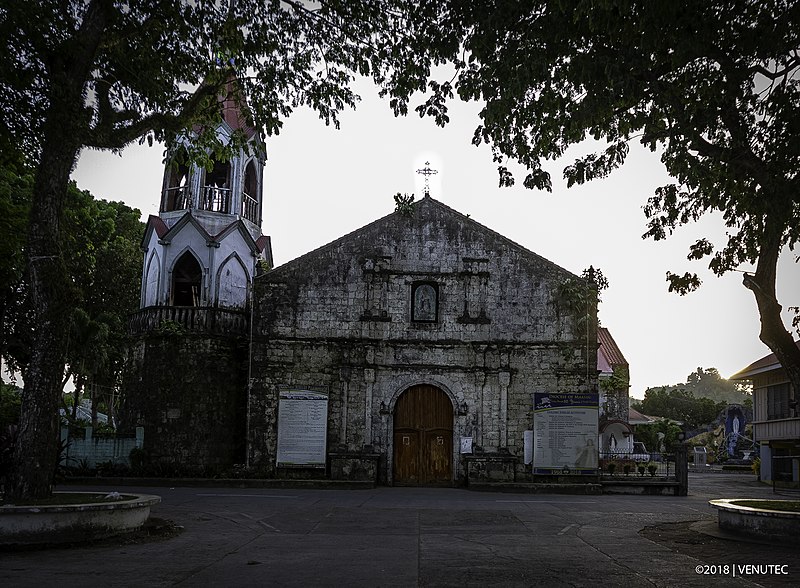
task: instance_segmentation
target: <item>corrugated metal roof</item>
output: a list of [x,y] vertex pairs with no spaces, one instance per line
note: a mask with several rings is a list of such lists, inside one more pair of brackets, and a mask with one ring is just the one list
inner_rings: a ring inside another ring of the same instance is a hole
[[[775,354],[772,353],[754,362],[730,377],[729,380],[743,380],[752,378],[754,375],[768,371],[779,369],[781,366]],[[800,347],[800,340],[794,342],[799,349]]]
[[630,425],[649,424],[655,422],[655,419],[643,414],[632,408],[629,408],[628,415],[628,421]]
[[598,327],[598,340],[599,344],[598,353],[598,369],[600,369],[601,361],[601,354],[603,361],[613,368],[617,366],[627,366],[629,365],[615,341],[607,328],[603,327]]
[[601,348],[598,348],[597,355],[597,369],[604,375],[610,375],[613,373],[613,369],[606,357],[604,353],[602,353]]

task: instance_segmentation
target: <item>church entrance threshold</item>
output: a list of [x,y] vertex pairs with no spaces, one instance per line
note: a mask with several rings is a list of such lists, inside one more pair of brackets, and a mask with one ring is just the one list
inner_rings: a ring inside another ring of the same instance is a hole
[[419,385],[408,389],[399,397],[394,410],[394,462],[393,481],[395,485],[418,486],[446,486],[452,484],[452,473],[453,407],[449,398],[441,389],[428,385]]

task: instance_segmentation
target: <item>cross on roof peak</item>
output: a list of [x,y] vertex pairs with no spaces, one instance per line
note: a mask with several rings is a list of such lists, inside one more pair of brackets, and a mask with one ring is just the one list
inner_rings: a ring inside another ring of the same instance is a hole
[[424,197],[430,197],[430,190],[429,179],[431,175],[438,174],[438,171],[430,168],[430,161],[425,161],[425,167],[416,171],[416,173],[424,176]]

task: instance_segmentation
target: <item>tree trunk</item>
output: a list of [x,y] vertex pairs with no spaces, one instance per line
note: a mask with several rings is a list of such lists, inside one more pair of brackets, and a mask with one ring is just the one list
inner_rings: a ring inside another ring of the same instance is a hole
[[69,179],[90,122],[85,106],[85,88],[105,26],[108,3],[102,0],[92,3],[87,9],[80,27],[73,38],[65,41],[48,60],[51,83],[45,120],[42,127],[42,150],[36,170],[28,236],[28,268],[33,305],[35,331],[30,363],[26,373],[18,436],[5,500],[15,502],[21,499],[46,497],[51,494],[54,474],[58,459],[59,420],[58,411],[65,362],[69,299],[69,283],[60,249],[60,222]]
[[776,298],[776,286],[777,265],[780,249],[780,241],[775,231],[770,231],[770,224],[768,219],[765,235],[761,240],[757,268],[754,275],[745,274],[743,284],[754,293],[759,312],[761,325],[760,340],[771,349],[786,372],[793,389],[794,399],[800,397],[800,351],[784,324],[781,315],[782,308]]
[[[36,176],[29,231],[28,261],[34,313],[35,332],[30,362],[26,373],[17,441],[14,452],[14,468],[10,479],[9,498],[13,501],[23,498],[39,498],[48,496],[52,491],[53,476],[57,462],[58,424],[58,409],[63,375],[68,311],[68,282],[59,244],[59,224],[69,176],[77,154],[74,138],[52,137],[61,133],[56,132],[47,133],[48,138]],[[53,115],[59,109],[51,107],[49,115]]]

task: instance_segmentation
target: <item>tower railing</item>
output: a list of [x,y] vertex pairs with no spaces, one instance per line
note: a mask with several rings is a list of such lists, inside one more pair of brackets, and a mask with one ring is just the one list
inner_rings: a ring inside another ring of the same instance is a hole
[[241,216],[250,221],[258,225],[258,201],[248,194],[243,192],[242,197],[242,209]]
[[242,336],[248,332],[248,320],[247,313],[242,310],[223,309],[211,307],[151,306],[140,310],[129,316],[128,331],[130,335],[135,336],[151,333],[170,333],[175,334],[183,330],[189,333],[206,334],[228,336]]
[[231,210],[231,202],[232,192],[230,188],[225,188],[214,186],[204,186],[202,190],[202,196],[200,204],[200,209],[206,211],[230,214]]
[[183,210],[189,208],[189,193],[186,186],[180,186],[168,188],[165,191],[164,205],[163,212],[168,212],[178,210]]

